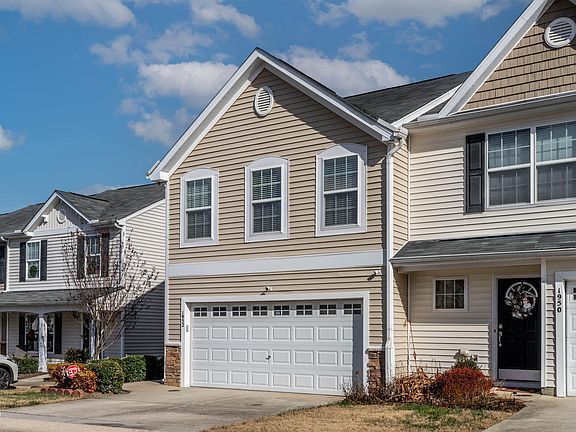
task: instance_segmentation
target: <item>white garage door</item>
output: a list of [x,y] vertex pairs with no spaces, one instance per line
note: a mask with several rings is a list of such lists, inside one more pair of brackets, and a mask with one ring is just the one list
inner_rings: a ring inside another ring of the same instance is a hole
[[566,290],[567,291],[566,314],[566,335],[567,339],[566,343],[567,387],[567,396],[576,396],[576,283],[569,283]]
[[361,300],[345,300],[347,301],[272,303],[196,304],[191,306],[191,386],[232,388],[292,392],[332,394],[341,394],[343,385],[355,379],[361,380],[363,375],[363,313]]

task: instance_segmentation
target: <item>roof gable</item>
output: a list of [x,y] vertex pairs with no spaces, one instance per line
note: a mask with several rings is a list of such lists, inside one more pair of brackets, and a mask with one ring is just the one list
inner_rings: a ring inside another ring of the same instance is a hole
[[350,104],[326,87],[279,59],[260,49],[256,49],[248,58],[169,151],[149,172],[148,178],[155,181],[163,181],[167,180],[229,108],[259,74],[265,68],[335,113],[375,138],[384,141],[391,140],[396,129],[385,121],[373,118],[356,107]]
[[[467,109],[478,108],[485,104],[475,102],[471,106],[466,106],[494,74],[510,54],[538,23],[540,19],[554,3],[562,2],[570,4],[576,4],[576,0],[534,0],[521,15],[460,88],[448,102],[440,112],[439,117],[445,117]],[[498,104],[522,100],[522,97],[509,97],[515,90],[509,87],[509,81],[504,80],[501,93],[504,97],[496,101]],[[526,96],[535,97],[534,93],[530,91],[530,86],[525,83],[521,83],[525,88]],[[489,86],[493,83],[487,83],[487,91],[491,96],[497,93]],[[532,69],[529,65],[525,75],[530,76]],[[509,63],[513,66],[517,64],[513,60]]]

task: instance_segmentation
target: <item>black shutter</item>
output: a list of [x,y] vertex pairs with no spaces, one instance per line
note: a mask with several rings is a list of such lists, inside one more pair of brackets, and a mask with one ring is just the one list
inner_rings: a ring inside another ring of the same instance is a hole
[[18,347],[24,350],[26,349],[25,344],[25,315],[21,313],[19,316],[19,340]]
[[485,134],[466,136],[466,213],[479,213],[484,211],[485,207]]
[[85,276],[85,238],[82,236],[78,236],[77,239],[77,275],[78,279],[83,279]]
[[26,242],[21,242],[20,245],[19,267],[19,281],[21,282],[25,282],[26,280]]
[[62,313],[55,313],[54,328],[54,354],[62,354]]
[[5,245],[0,245],[0,284],[5,284],[6,282],[6,270],[7,270],[6,266],[7,262],[6,258],[7,252],[7,246]]
[[108,277],[109,273],[109,251],[110,233],[103,233],[101,236],[101,277]]
[[40,250],[40,280],[42,281],[46,281],[47,279],[47,240],[43,240],[41,241]]

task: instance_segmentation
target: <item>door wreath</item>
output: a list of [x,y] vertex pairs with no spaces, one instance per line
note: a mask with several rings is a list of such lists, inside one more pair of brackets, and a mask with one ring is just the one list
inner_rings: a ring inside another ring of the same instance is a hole
[[511,315],[515,318],[520,319],[524,319],[531,316],[537,304],[538,296],[538,292],[534,286],[525,282],[517,282],[509,287],[505,295],[505,304],[512,309]]

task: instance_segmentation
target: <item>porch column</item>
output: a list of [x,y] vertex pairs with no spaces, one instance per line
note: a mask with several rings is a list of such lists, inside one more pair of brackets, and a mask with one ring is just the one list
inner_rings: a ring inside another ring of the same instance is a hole
[[44,313],[39,313],[38,316],[38,372],[48,372],[47,365],[47,325]]

